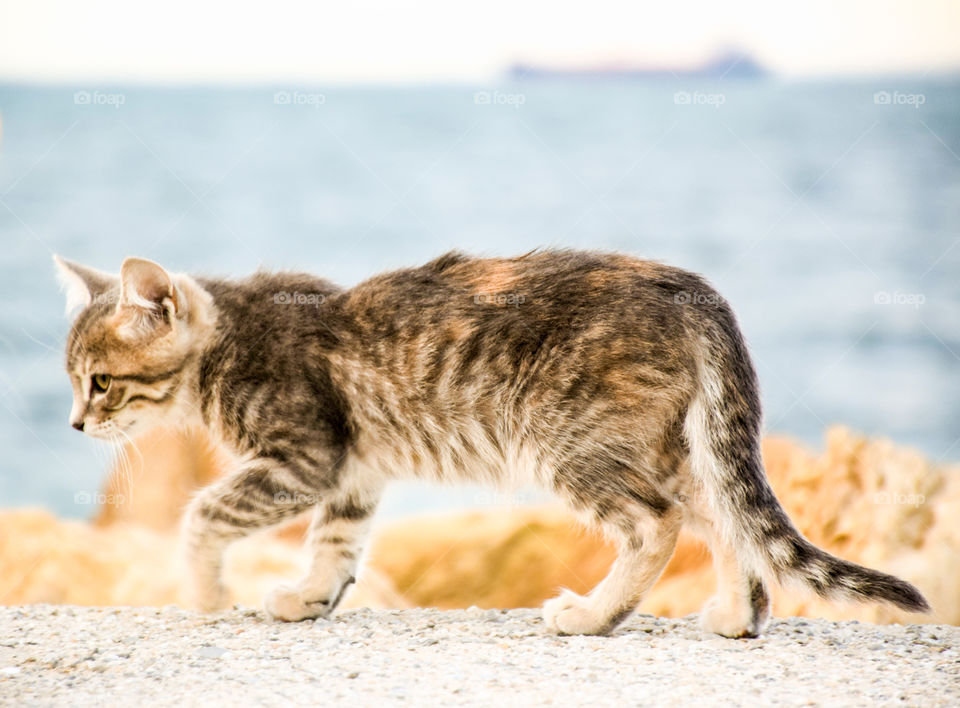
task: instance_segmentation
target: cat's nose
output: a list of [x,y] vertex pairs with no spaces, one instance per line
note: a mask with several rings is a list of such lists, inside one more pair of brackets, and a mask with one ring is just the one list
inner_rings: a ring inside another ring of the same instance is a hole
[[82,432],[84,429],[84,425],[85,425],[83,420],[78,420],[80,421],[75,421],[71,423],[72,427],[77,430]]

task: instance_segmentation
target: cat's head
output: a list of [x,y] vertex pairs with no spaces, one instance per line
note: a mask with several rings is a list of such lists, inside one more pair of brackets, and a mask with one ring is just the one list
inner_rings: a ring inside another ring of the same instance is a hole
[[145,431],[157,425],[187,422],[195,405],[190,386],[196,367],[196,355],[212,328],[213,308],[209,295],[188,276],[172,275],[155,263],[134,257],[124,260],[119,275],[109,274],[55,257],[58,275],[66,293],[68,313],[79,310],[66,343],[66,368],[72,383],[74,399],[69,424],[94,437],[110,439]]

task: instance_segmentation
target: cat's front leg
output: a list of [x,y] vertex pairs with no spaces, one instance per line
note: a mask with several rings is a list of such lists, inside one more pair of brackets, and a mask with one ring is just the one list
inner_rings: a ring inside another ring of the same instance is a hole
[[305,478],[303,469],[291,470],[270,460],[253,460],[238,472],[202,490],[190,503],[184,516],[181,531],[181,558],[185,566],[185,600],[188,605],[204,611],[213,611],[227,604],[228,595],[221,579],[224,550],[229,544],[261,528],[277,524],[314,506],[320,498],[317,493],[298,483]]
[[371,519],[379,496],[379,492],[360,495],[340,495],[330,499],[315,509],[308,540],[312,557],[310,571],[294,586],[281,586],[273,590],[265,600],[265,611],[271,618],[284,621],[297,621],[327,616],[332,613],[356,578],[358,564],[369,529]]

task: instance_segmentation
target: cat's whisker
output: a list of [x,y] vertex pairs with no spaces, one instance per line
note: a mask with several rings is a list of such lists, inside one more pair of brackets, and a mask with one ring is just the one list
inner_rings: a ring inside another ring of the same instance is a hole
[[60,353],[55,347],[40,340],[35,337],[29,332],[26,329],[22,328],[21,331],[26,337],[35,343],[48,350],[59,355]]
[[119,475],[118,493],[123,495],[123,497],[126,501],[130,501],[130,495],[132,492],[132,475],[130,462],[126,447],[126,440],[122,431],[118,429],[115,432],[112,440],[116,456],[117,468]]
[[135,441],[126,431],[118,430],[119,434],[125,443],[120,447],[125,461],[126,473],[126,492],[131,502],[133,497],[134,477],[134,466],[130,456],[132,452],[136,457],[139,463],[138,469],[141,474],[144,470],[144,459]]

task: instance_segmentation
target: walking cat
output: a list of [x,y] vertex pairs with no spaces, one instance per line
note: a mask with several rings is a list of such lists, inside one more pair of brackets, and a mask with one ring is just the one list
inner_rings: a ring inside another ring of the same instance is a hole
[[549,250],[512,258],[473,258],[452,252],[420,267],[388,272],[346,290],[306,273],[259,273],[239,281],[171,274],[153,262],[129,257],[117,277],[57,259],[70,306],[82,307],[69,335],[65,358],[74,393],[71,425],[94,437],[110,439],[146,430],[156,424],[201,424],[237,456],[236,470],[196,495],[185,514],[182,531],[193,598],[206,611],[222,605],[221,558],[228,543],[310,509],[312,567],[295,586],[276,588],[264,601],[272,618],[294,621],[330,614],[353,579],[371,518],[386,482],[400,478],[538,486],[556,494],[585,521],[598,526],[618,543],[619,555],[607,577],[585,597],[566,590],[543,607],[545,625],[561,634],[607,634],[630,615],[664,569],[683,524],[702,534],[712,550],[720,587],[701,613],[704,628],[729,637],[758,636],[770,616],[766,579],[796,580],[822,596],[888,602],[911,612],[930,609],[918,590],[902,580],[831,556],[808,542],[791,523],[766,481],[760,454],[760,410],[757,379],[734,315],[726,301],[695,273],[623,255]]

